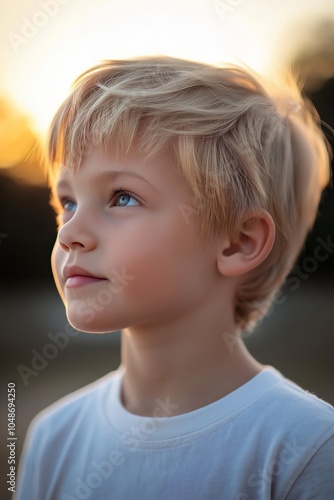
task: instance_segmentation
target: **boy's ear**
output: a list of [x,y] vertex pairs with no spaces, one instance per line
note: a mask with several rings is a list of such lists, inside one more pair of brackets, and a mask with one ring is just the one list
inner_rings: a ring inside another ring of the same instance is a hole
[[237,241],[232,242],[227,238],[220,247],[217,262],[218,269],[221,274],[227,276],[236,276],[241,275],[255,268],[263,262],[269,254],[274,244],[275,238],[275,224],[270,214],[265,209],[260,209],[255,212],[249,213],[244,217],[241,230]]

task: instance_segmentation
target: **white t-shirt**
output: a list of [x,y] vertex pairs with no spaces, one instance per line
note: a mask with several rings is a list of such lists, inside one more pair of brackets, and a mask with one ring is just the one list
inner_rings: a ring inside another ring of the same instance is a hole
[[124,369],[121,365],[118,370],[62,399],[38,415],[30,426],[20,464],[17,493],[14,498],[18,500],[83,500],[87,499],[148,500],[259,500],[274,499],[279,500],[334,499],[334,408],[296,385],[271,366],[266,366],[264,370],[236,390],[216,402],[189,413],[173,416],[176,404],[168,399],[158,401],[152,417],[141,417],[130,413],[121,405],[120,390]]

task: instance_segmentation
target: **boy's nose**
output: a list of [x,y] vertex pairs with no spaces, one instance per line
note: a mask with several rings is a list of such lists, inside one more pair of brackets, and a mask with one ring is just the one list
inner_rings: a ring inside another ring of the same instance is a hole
[[96,245],[96,240],[94,236],[87,227],[80,226],[72,224],[72,219],[65,224],[59,229],[58,236],[58,241],[60,246],[64,251],[68,252],[75,249],[85,251],[89,251],[93,249]]

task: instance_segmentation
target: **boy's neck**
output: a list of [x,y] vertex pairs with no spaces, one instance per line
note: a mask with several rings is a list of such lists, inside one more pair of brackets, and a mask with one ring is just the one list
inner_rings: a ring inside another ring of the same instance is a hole
[[121,395],[123,404],[128,411],[138,415],[152,417],[157,406],[156,399],[167,400],[174,406],[172,414],[163,416],[173,416],[193,411],[214,402],[232,392],[252,378],[263,369],[263,365],[259,363],[250,355],[236,331],[233,319],[225,317],[225,321],[218,322],[216,318],[207,317],[205,322],[195,318],[191,329],[181,322],[152,330],[144,327],[128,328],[122,332],[122,363],[126,368]]

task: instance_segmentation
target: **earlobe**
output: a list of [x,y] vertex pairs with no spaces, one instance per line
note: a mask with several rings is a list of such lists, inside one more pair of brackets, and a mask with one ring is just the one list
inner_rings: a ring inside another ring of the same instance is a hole
[[269,254],[274,244],[275,238],[275,224],[270,214],[265,209],[260,209],[255,212],[249,213],[244,218],[241,231],[240,231],[238,240],[233,242],[226,240],[219,250],[217,262],[218,269],[221,274],[227,276],[236,276],[241,275],[255,268],[263,262]]

